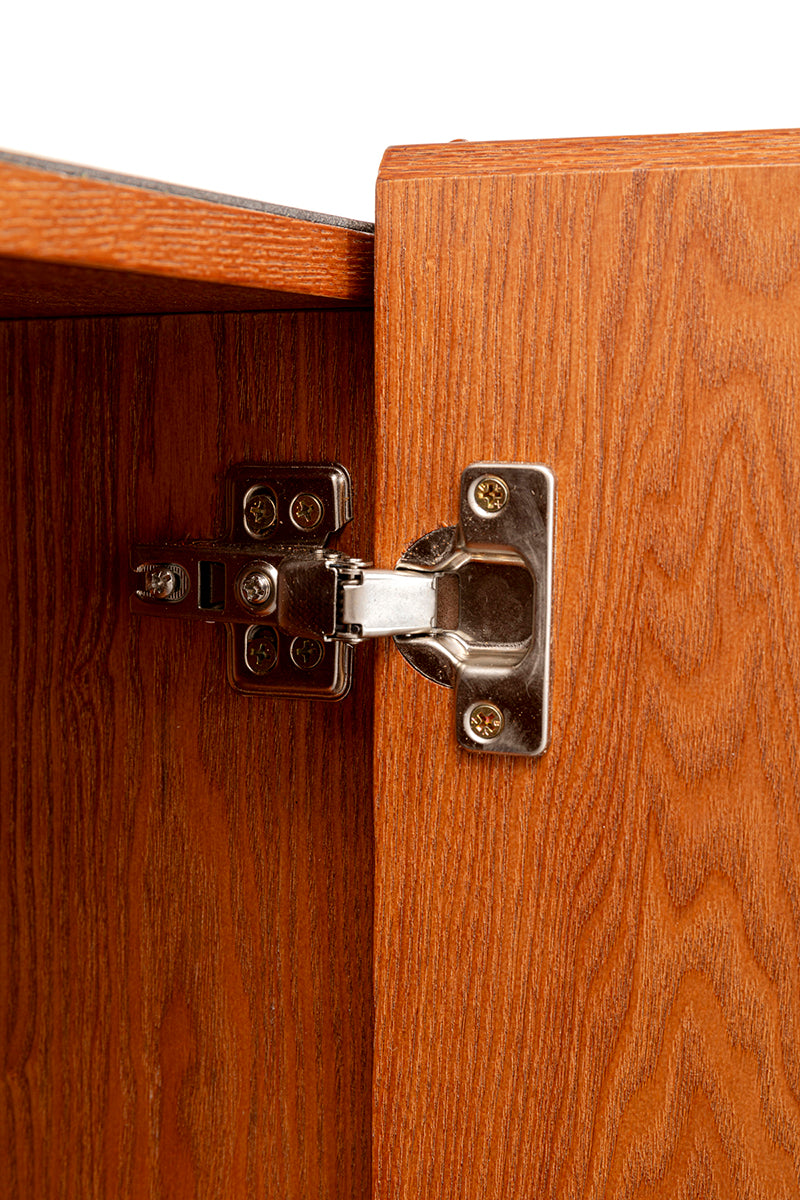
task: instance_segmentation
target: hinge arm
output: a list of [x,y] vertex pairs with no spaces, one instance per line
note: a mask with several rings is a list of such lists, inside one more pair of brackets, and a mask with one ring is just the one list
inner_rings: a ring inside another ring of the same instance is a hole
[[431,634],[436,629],[438,576],[399,570],[383,570],[364,567],[353,571],[350,578],[343,571],[340,577],[338,606],[340,615],[339,637],[354,642],[370,638]]

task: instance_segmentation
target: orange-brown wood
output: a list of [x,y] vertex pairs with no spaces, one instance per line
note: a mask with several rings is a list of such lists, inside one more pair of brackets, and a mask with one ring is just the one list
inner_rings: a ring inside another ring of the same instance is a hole
[[[314,297],[320,306],[330,300],[361,306],[372,304],[373,236],[370,232],[221,202],[148,186],[147,181],[121,182],[107,178],[58,172],[56,164],[38,168],[0,156],[0,258],[99,270],[121,275],[100,284],[113,293],[113,307],[97,308],[97,300],[74,292],[72,313],[164,311],[164,290],[159,281],[170,280],[176,311],[195,303],[205,312],[222,307],[214,288],[229,287],[251,290],[250,309],[276,308],[275,293],[284,294],[283,306],[291,309],[293,296]],[[53,271],[43,272],[39,304],[31,309],[31,298],[16,312],[3,305],[3,316],[42,315]],[[128,298],[133,307],[124,309],[128,274],[153,277],[150,304],[141,290]],[[189,284],[187,298],[180,300],[180,283]],[[205,299],[196,297],[201,285],[209,289]]]
[[537,173],[559,174],[619,170],[625,171],[676,168],[703,170],[711,167],[797,165],[800,160],[800,130],[782,130],[683,134],[663,136],[633,136],[599,139],[556,139],[536,141],[474,142],[459,140],[443,145],[402,145],[391,147],[385,152],[380,174],[384,182],[397,179],[436,178],[457,176],[472,177]]
[[354,692],[340,706],[269,700],[235,695],[226,682],[222,630],[199,624],[131,618],[125,589],[130,543],[222,534],[224,474],[231,461],[339,458],[351,468],[357,492],[356,518],[342,545],[363,551],[369,540],[373,450],[371,313],[327,313],[20,322],[0,324],[2,488],[8,514],[0,549],[5,608],[0,630],[0,854],[0,989],[2,1056],[0,1194],[25,1200],[100,1197],[364,1198],[370,1187],[372,890],[371,685],[369,654],[360,658]]
[[372,307],[366,300],[363,305],[315,296],[159,277],[133,273],[79,267],[0,257],[0,319],[173,313],[182,312],[243,312],[277,310]]
[[794,135],[705,138],[590,143],[390,150],[379,184],[376,278],[377,560],[388,563],[421,532],[456,518],[459,471],[474,460],[542,461],[554,468],[558,483],[551,749],[539,760],[482,758],[454,748],[450,699],[385,650],[377,657],[374,1173],[376,1200],[797,1197],[800,1187],[800,527],[800,138]]

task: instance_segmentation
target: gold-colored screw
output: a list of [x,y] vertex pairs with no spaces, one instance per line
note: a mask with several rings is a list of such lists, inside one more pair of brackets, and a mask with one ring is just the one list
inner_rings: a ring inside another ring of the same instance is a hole
[[475,502],[479,508],[488,513],[495,513],[500,511],[508,504],[509,492],[506,482],[495,476],[486,476],[479,480],[475,487],[474,494]]
[[246,661],[249,669],[256,674],[266,674],[274,667],[277,661],[277,648],[276,635],[270,627],[252,627],[248,632],[246,640]]
[[259,538],[264,537],[275,523],[277,516],[277,510],[274,498],[266,489],[251,492],[245,503],[244,515],[247,531],[253,536]]
[[298,637],[293,640],[290,649],[290,655],[295,665],[304,670],[311,670],[321,662],[324,652],[323,644],[319,641],[311,638]]
[[305,531],[314,529],[320,523],[324,511],[322,501],[315,495],[311,493],[304,493],[295,497],[291,504],[290,511],[291,518],[296,527]]
[[485,703],[474,706],[469,716],[469,723],[470,731],[478,738],[484,740],[492,740],[501,734],[504,724],[503,713],[493,704]]

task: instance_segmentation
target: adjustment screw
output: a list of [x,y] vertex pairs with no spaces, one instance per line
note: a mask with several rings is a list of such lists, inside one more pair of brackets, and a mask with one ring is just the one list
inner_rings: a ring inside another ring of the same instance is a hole
[[315,639],[304,637],[297,637],[291,642],[290,653],[291,659],[296,666],[304,670],[310,670],[317,666],[322,661],[324,650],[323,643]]
[[266,674],[274,667],[277,661],[277,639],[274,630],[267,626],[252,626],[247,630],[246,639],[245,654],[247,667],[255,674]]
[[277,508],[275,500],[271,492],[264,488],[250,490],[245,498],[244,511],[244,522],[247,533],[256,538],[264,538],[277,520]]
[[304,493],[296,496],[291,503],[290,510],[291,519],[297,528],[306,531],[314,529],[321,521],[324,509],[322,502],[314,493]]
[[245,604],[252,608],[259,608],[268,603],[271,598],[273,589],[272,582],[267,572],[261,568],[255,567],[246,572],[238,582],[238,589],[240,597]]
[[488,703],[482,703],[474,706],[469,714],[468,723],[471,734],[478,739],[483,741],[495,739],[501,733],[504,726],[504,720],[502,712],[495,705]]
[[474,491],[475,502],[479,508],[485,512],[494,514],[502,510],[508,502],[509,492],[507,485],[503,480],[495,476],[485,476],[476,483]]
[[173,572],[165,567],[156,567],[145,572],[144,591],[148,597],[160,600],[168,599],[175,592],[175,578]]

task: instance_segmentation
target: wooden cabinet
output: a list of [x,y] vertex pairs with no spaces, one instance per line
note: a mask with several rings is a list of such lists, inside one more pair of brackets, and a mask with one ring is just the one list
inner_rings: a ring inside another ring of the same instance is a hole
[[[11,1197],[351,1197],[402,1200],[633,1197],[795,1197],[800,1189],[800,730],[800,403],[795,362],[800,336],[800,134],[784,133],[557,143],[456,144],[388,150],[379,176],[376,232],[10,161],[0,162],[0,364],[3,381],[6,621],[2,624],[2,1107],[0,1179]],[[131,618],[126,595],[130,544],[219,535],[224,518],[221,482],[231,462],[338,459],[354,476],[355,516],[341,547],[389,567],[416,536],[456,518],[459,472],[473,460],[546,462],[558,477],[550,749],[537,760],[472,755],[455,747],[449,694],[416,675],[387,643],[359,649],[354,691],[338,706],[236,695],[226,684],[222,636],[208,625]]]

